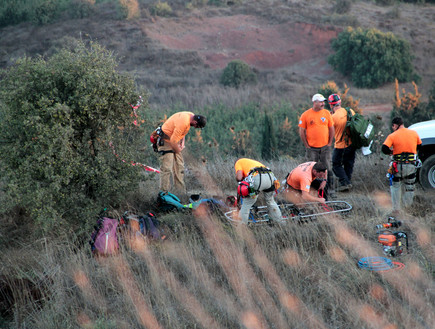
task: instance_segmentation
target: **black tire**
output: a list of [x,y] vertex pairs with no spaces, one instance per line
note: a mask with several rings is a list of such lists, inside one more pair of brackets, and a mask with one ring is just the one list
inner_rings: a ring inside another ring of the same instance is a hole
[[435,155],[432,155],[424,161],[419,173],[419,180],[421,184],[424,189],[435,189]]

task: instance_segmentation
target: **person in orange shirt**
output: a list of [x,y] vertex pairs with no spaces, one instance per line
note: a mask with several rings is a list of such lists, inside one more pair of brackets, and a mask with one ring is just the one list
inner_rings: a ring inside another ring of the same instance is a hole
[[287,198],[294,203],[309,202],[316,202],[325,203],[325,198],[319,196],[318,190],[322,190],[325,188],[327,179],[327,170],[326,165],[321,162],[307,162],[301,164],[294,169],[287,175],[286,181],[287,187],[285,192],[290,193]]
[[182,154],[182,152],[185,147],[185,138],[191,127],[198,128],[204,128],[207,122],[206,117],[189,112],[179,112],[174,114],[165,121],[161,128],[163,135],[161,139],[162,141],[158,147],[158,151],[160,155],[160,190],[166,192],[171,191],[171,176],[173,176],[174,184],[174,188],[180,192],[185,194],[184,169],[184,160]]
[[239,214],[239,216],[243,224],[248,224],[250,210],[257,200],[259,192],[263,192],[266,204],[267,204],[270,218],[274,221],[279,223],[283,223],[282,214],[274,198],[275,189],[277,189],[279,183],[271,170],[258,161],[246,158],[240,158],[235,163],[236,180],[239,182],[238,191],[238,195],[242,197],[243,202]]
[[[334,136],[334,128],[332,116],[328,110],[324,109],[324,101],[326,100],[322,94],[316,94],[312,97],[313,107],[302,113],[299,122],[299,135],[306,149],[306,157],[307,161],[321,162],[325,164],[329,172],[330,171],[331,157],[331,147]],[[332,183],[332,175],[329,175],[328,180],[329,194],[332,195],[334,193]]]
[[[337,191],[349,191],[352,187],[351,180],[355,161],[356,149],[352,146],[352,142],[349,136],[345,136],[345,129],[347,121],[347,110],[341,107],[341,97],[337,94],[332,94],[327,98],[331,109],[335,132],[335,142],[332,157],[332,170],[339,180],[340,186],[336,187]],[[353,116],[355,113],[351,108],[350,110]]]
[[[399,213],[402,203],[404,207],[409,207],[413,202],[416,176],[417,154],[418,148],[421,146],[422,142],[418,134],[413,130],[404,127],[403,119],[399,117],[395,117],[392,121],[392,127],[393,133],[389,134],[382,146],[382,152],[388,155],[392,155],[393,159],[389,172],[390,176],[390,189],[393,207],[393,214]],[[402,196],[403,186],[405,191]]]

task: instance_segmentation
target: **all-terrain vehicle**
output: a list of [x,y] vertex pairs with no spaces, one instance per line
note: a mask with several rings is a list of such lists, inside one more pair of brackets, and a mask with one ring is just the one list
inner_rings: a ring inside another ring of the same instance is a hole
[[410,125],[409,129],[415,130],[419,135],[422,141],[422,146],[419,151],[419,157],[422,162],[422,166],[419,170],[418,175],[419,181],[423,188],[428,189],[435,189],[435,120],[430,120]]

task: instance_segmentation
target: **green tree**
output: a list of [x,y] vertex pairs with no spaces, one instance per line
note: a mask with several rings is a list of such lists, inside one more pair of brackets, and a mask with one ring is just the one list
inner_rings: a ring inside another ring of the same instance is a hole
[[137,97],[132,79],[116,72],[117,63],[112,54],[94,42],[87,46],[82,42],[77,42],[71,49],[64,48],[47,60],[41,57],[35,59],[25,58],[19,59],[14,66],[1,72],[2,80],[0,87],[0,143],[1,205],[1,210],[6,211],[14,207],[22,208],[35,220],[46,225],[67,221],[73,224],[84,224],[83,218],[92,220],[103,207],[117,202],[128,192],[137,186],[138,170],[118,160],[109,146],[110,141],[116,146],[120,157],[131,159],[137,156],[138,128],[131,123],[129,102],[133,102]]
[[235,87],[237,88],[242,85],[248,83],[254,83],[258,80],[256,75],[249,65],[244,62],[240,60],[234,60],[229,63],[223,71],[219,82],[225,86]]
[[392,33],[383,33],[374,28],[365,30],[359,28],[355,29],[348,27],[345,31],[341,32],[338,37],[332,40],[331,45],[336,52],[328,58],[329,64],[336,70],[344,75],[351,77],[353,83],[358,87],[362,87],[375,88],[388,82],[392,82],[397,78],[399,82],[412,81],[418,81],[419,77],[414,72],[412,65],[412,56],[409,43],[405,40],[398,38]]
[[263,133],[261,153],[263,159],[270,160],[276,158],[278,153],[277,146],[277,142],[276,133],[274,127],[273,122],[269,115],[266,112],[264,116]]

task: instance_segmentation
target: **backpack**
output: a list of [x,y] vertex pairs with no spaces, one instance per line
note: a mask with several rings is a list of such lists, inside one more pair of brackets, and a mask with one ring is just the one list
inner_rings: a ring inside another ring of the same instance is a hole
[[142,234],[153,240],[162,240],[166,238],[166,237],[163,233],[162,229],[160,227],[160,222],[157,218],[155,214],[151,212],[148,212],[145,216],[141,216],[140,219],[140,229]]
[[162,211],[167,212],[175,210],[179,211],[185,209],[186,207],[182,204],[181,203],[179,198],[173,194],[169,192],[166,192],[160,191],[157,198],[157,205],[158,209]]
[[201,211],[201,209],[206,211],[210,214],[215,214],[219,215],[224,213],[230,210],[230,208],[223,200],[216,198],[211,198],[207,199],[202,199],[198,202],[199,204],[192,210],[197,211]]
[[120,222],[122,227],[123,237],[127,243],[131,242],[131,239],[136,236],[146,237],[152,240],[164,240],[166,237],[163,231],[160,226],[160,222],[157,218],[155,214],[151,212],[146,213],[144,216],[139,216],[126,213],[122,217]]
[[102,217],[97,220],[97,223],[94,227],[94,231],[91,235],[91,239],[89,242],[91,246],[91,250],[94,255],[112,255],[117,253],[119,249],[119,245],[117,232],[118,226],[118,220],[106,217]]
[[342,139],[345,138],[345,140],[350,137],[353,146],[357,149],[369,146],[375,136],[375,132],[373,124],[370,119],[365,118],[364,116],[358,113],[352,114],[349,108],[345,108],[347,112],[347,121],[345,129],[345,133],[343,133]]

